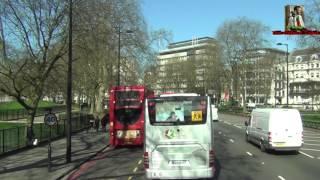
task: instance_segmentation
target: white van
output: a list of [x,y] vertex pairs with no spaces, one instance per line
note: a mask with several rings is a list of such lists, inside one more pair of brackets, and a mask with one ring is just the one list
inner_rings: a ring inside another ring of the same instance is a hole
[[249,122],[244,122],[247,127],[246,132],[246,140],[258,144],[262,152],[269,149],[287,151],[285,150],[298,151],[302,147],[303,141],[303,127],[301,117],[299,111],[295,109],[282,109],[278,108],[272,109],[253,109]]
[[215,172],[214,163],[213,138],[213,124],[211,120],[210,98],[206,96],[201,96],[194,94],[169,94],[158,97],[147,99],[145,103],[145,132],[144,155],[144,165],[146,173],[146,177],[150,179],[184,179],[207,178],[213,177]]
[[219,120],[218,115],[218,109],[214,106],[216,105],[211,105],[211,110],[212,120],[214,121],[218,121]]

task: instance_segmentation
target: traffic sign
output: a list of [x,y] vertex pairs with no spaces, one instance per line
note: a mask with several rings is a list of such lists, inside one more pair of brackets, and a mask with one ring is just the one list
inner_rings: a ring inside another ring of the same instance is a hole
[[52,126],[56,124],[57,122],[57,118],[55,114],[53,113],[48,113],[50,114],[46,114],[44,118],[45,125],[46,124],[50,126]]

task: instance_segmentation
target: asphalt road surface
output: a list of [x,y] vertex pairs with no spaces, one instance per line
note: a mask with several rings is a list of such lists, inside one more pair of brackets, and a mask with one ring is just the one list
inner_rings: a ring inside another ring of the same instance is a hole
[[[304,140],[305,144],[299,153],[287,152],[268,152],[270,153],[261,152],[258,147],[245,141],[245,131],[244,122],[247,118],[243,117],[219,114],[220,121],[214,123],[216,162],[216,176],[212,179],[227,180],[301,180],[318,180],[320,176],[320,131],[311,129],[304,129]],[[84,164],[78,169],[71,173],[67,179],[118,179],[122,180],[141,179],[145,179],[143,167],[143,152],[142,147],[125,147],[116,149],[108,148],[103,152],[90,161]]]

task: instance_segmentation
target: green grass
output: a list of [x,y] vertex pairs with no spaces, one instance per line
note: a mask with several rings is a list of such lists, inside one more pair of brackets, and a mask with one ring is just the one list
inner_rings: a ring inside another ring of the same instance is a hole
[[25,126],[25,123],[14,123],[0,122],[0,130],[3,129],[7,129],[16,127]]
[[305,121],[311,121],[316,122],[317,120],[320,124],[320,114],[302,114],[302,119]]
[[[17,110],[24,109],[17,101],[14,101],[10,102],[0,103],[0,111],[13,110]],[[39,104],[38,108],[44,108],[49,107],[62,105],[60,104],[56,104],[52,102],[44,101],[40,101]]]

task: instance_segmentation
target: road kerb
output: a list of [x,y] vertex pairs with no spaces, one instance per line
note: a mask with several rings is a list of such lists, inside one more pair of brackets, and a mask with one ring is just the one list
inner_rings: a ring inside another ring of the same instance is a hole
[[57,178],[59,180],[63,179],[64,178],[68,175],[70,175],[77,171],[77,169],[78,169],[84,164],[96,156],[100,153],[101,153],[111,145],[109,144],[107,145],[106,146],[102,148],[94,154],[90,156],[82,162],[73,166],[70,170],[67,171]]

